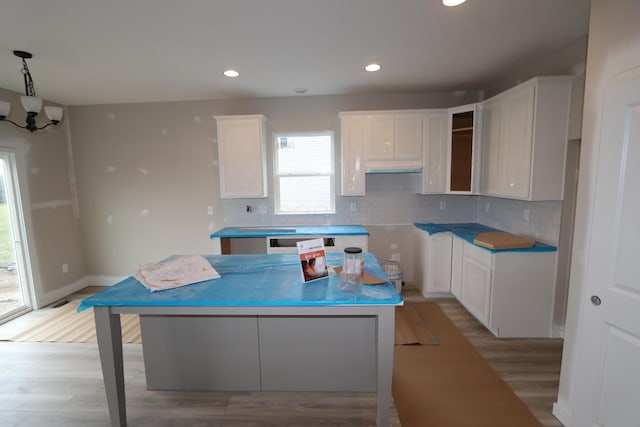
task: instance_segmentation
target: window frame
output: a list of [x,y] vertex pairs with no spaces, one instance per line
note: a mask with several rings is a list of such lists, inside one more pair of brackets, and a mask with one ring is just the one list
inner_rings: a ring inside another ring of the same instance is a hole
[[[277,215],[324,215],[336,213],[336,191],[335,184],[336,180],[335,149],[335,131],[306,131],[304,132],[283,132],[273,133],[273,168],[274,190],[274,213]],[[328,136],[330,139],[330,172],[325,174],[319,173],[281,174],[278,173],[278,160],[279,138],[284,137],[304,137],[306,136]],[[281,210],[281,200],[280,177],[314,177],[317,176],[329,176],[330,204],[329,211],[308,211],[294,212]]]

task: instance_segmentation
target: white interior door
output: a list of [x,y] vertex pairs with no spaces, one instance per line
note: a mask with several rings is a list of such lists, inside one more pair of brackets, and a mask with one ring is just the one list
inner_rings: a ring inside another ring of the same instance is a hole
[[571,425],[612,427],[623,426],[640,426],[640,123],[640,75],[635,77],[613,83],[607,88],[603,113],[599,159],[591,235],[583,305],[583,320],[577,344],[576,396]]

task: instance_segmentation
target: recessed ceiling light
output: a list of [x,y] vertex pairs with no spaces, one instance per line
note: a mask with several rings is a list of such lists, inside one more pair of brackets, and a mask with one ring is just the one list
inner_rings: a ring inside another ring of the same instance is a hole
[[299,87],[294,89],[294,92],[298,94],[303,94],[307,92],[308,90],[307,88]]
[[224,75],[228,77],[234,78],[239,76],[239,72],[233,69],[228,69],[223,72]]
[[377,71],[381,69],[381,67],[380,65],[375,63],[372,63],[365,66],[365,70],[369,72],[373,72]]
[[460,5],[466,1],[467,0],[442,0],[444,5],[447,6],[451,7]]

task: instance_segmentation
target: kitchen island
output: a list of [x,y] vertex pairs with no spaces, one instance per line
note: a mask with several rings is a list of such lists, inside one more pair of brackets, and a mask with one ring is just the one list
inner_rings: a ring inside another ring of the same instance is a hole
[[[203,347],[210,365],[230,363],[251,382],[263,389],[289,389],[298,376],[303,376],[317,363],[320,367],[332,353],[341,354],[329,367],[339,374],[328,377],[340,383],[343,372],[347,377],[350,371],[359,369],[364,361],[344,356],[339,347],[344,341],[347,332],[354,343],[363,342],[363,335],[371,331],[373,348],[368,349],[375,370],[368,373],[377,394],[377,422],[379,426],[389,426],[394,333],[394,307],[404,303],[392,283],[362,286],[357,293],[341,292],[338,277],[334,276],[304,284],[297,255],[215,255],[205,257],[220,274],[221,278],[169,290],[152,293],[131,276],[110,288],[83,301],[79,310],[94,307],[99,350],[112,425],[126,426],[125,390],[124,386],[120,314],[132,313],[141,315],[142,336],[146,371],[149,364],[157,364],[154,357],[157,353],[146,348],[147,339],[169,350],[160,327],[173,319],[195,320],[202,325],[195,331],[196,335],[218,321],[228,322],[233,328],[237,319],[242,340],[241,346],[214,345],[201,337],[197,347],[180,348],[182,342],[174,342],[173,347],[179,356],[198,354]],[[282,349],[295,344],[283,330],[293,330],[291,326],[296,324],[302,337],[316,334],[320,336],[315,348],[325,349],[314,357],[307,353],[307,360],[281,360]],[[371,327],[357,323],[333,329],[339,337],[337,342],[331,342],[323,320],[370,321]],[[186,363],[190,375],[207,376],[208,366],[192,366],[199,364],[188,358],[172,366],[179,371]],[[383,271],[371,254],[365,254],[365,272],[386,279]],[[342,265],[340,254],[327,254],[329,266]],[[286,370],[291,380],[283,386],[279,378]],[[146,320],[160,321],[145,330],[143,325]],[[178,389],[183,378],[177,381],[170,377],[168,381]],[[226,356],[215,358],[215,352],[226,352]],[[229,337],[229,331],[214,336]],[[184,333],[175,339],[184,338]],[[166,368],[161,359],[160,366]]]

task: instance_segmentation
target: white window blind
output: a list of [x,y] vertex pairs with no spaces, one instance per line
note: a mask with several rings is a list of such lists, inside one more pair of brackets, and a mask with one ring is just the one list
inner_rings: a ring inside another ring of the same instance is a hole
[[308,134],[275,134],[275,163],[276,213],[287,214],[335,213],[334,175],[333,134],[327,132]]

